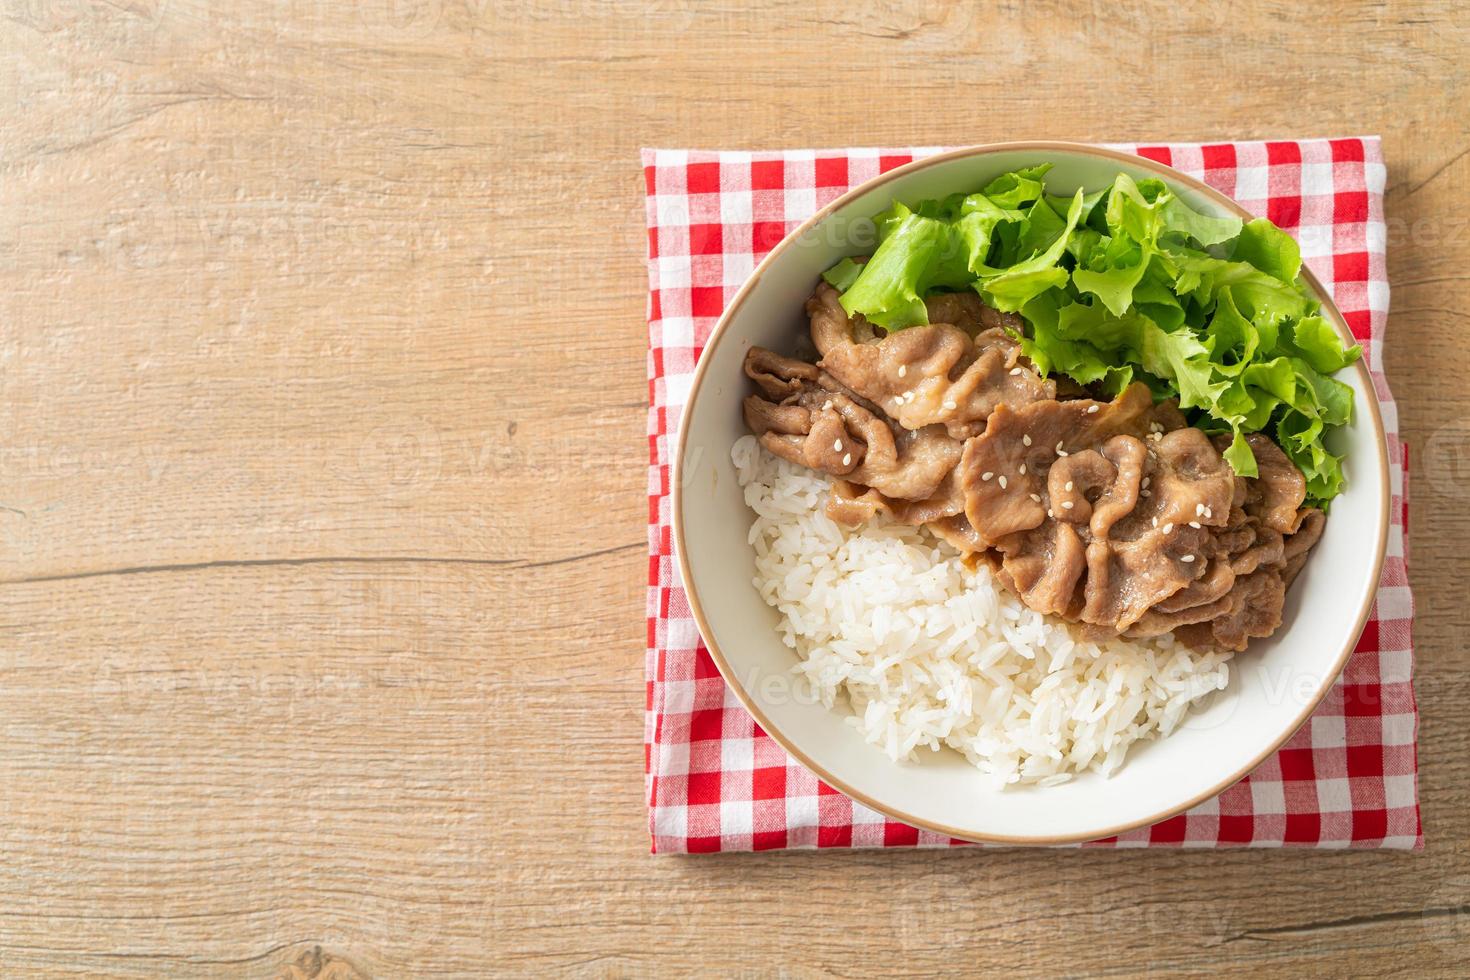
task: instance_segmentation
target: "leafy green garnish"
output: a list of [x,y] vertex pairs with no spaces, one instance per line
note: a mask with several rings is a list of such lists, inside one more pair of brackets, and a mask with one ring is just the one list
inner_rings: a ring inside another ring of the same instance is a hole
[[849,289],[864,267],[850,258],[844,258],[823,273],[823,279],[840,292],[844,292]]
[[1324,448],[1324,435],[1352,418],[1352,390],[1329,376],[1362,356],[1360,346],[1345,346],[1300,282],[1301,251],[1292,238],[1269,221],[1214,217],[1194,210],[1162,181],[1118,175],[1109,187],[1064,197],[1046,191],[1047,164],[1001,175],[977,192],[922,202],[912,209],[898,202],[875,218],[880,243],[865,265],[844,258],[823,275],[839,292],[844,309],[890,331],[928,322],[924,298],[935,290],[973,289],[998,310],[1019,312],[1028,324],[1022,347],[1043,374],[1058,372],[1114,395],[1135,380],[1145,382],[1158,398],[1175,397],[1198,427],[1233,436],[1224,457],[1241,475],[1255,476],[1258,467],[1244,435],[1262,430],[1270,433],[1307,477],[1309,503],[1321,506],[1342,490],[1341,460]]

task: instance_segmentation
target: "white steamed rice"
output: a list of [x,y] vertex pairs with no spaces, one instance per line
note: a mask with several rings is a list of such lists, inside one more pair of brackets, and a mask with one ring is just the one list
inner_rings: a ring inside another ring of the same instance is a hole
[[780,636],[801,658],[794,671],[806,678],[829,709],[845,699],[852,712],[849,722],[894,760],[916,760],[920,749],[955,748],[998,783],[1057,784],[1086,769],[1108,774],[1118,769],[1132,743],[1167,735],[1178,725],[1194,702],[1227,684],[1229,654],[1189,650],[1166,635],[1153,641],[1082,641],[1066,623],[1035,613],[997,585],[987,568],[967,569],[957,551],[925,530],[881,521],[850,532],[828,519],[822,509],[831,482],[820,474],[779,460],[747,435],[731,451],[747,503],[757,516],[749,535],[756,554],[756,588],[780,614]]

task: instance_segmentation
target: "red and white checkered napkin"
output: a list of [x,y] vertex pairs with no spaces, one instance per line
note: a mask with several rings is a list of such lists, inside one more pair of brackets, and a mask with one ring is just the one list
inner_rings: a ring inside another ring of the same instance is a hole
[[[823,785],[760,730],[727,688],[703,646],[681,585],[670,542],[670,475],[679,419],[697,357],[724,307],[758,262],[788,231],[852,186],[938,149],[753,152],[644,151],[649,242],[650,444],[646,763],[651,832],[654,852],[740,851],[792,847],[945,846],[961,842],[894,822]],[[1412,688],[1412,602],[1405,567],[1406,498],[1396,408],[1380,368],[1388,305],[1382,196],[1386,177],[1378,138],[1117,147],[1195,175],[1298,238],[1306,262],[1330,292],[1366,352],[1387,427],[1393,499],[1387,558],[1373,616],[1341,678],[1306,725],[1276,755],[1218,797],[1174,818],[1087,846],[1292,846],[1383,848],[1422,848],[1416,784],[1417,711]]]

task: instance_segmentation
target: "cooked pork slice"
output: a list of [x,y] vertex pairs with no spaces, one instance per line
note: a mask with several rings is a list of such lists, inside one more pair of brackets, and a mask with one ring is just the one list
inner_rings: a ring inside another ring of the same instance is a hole
[[1282,560],[1287,563],[1306,554],[1319,540],[1325,527],[1326,517],[1322,510],[1312,507],[1302,508],[1296,519],[1297,530],[1285,538],[1283,548]]
[[1274,566],[1283,562],[1283,536],[1272,528],[1253,525],[1249,527],[1255,536],[1252,543],[1242,551],[1229,554],[1228,559],[1231,571],[1236,575],[1249,575],[1262,566]]
[[[1118,435],[1105,448],[1120,443],[1141,454],[1135,477],[1125,471],[1108,492],[1117,497],[1128,510],[1111,523],[1103,523],[1096,512],[1090,524],[1088,601],[1081,617],[1083,621],[1124,631],[1153,607],[1189,589],[1196,589],[1186,601],[1193,605],[1210,601],[1210,593],[1222,588],[1218,579],[1211,580],[1214,547],[1210,524],[1223,523],[1233,488],[1233,474],[1199,429],[1180,428],[1149,441]],[[1130,494],[1128,480],[1136,480],[1140,489]],[[1149,480],[1148,490],[1141,489],[1143,479]]]
[[1257,462],[1259,477],[1247,482],[1247,496],[1243,506],[1245,512],[1260,519],[1263,525],[1281,534],[1290,534],[1297,530],[1298,512],[1305,498],[1306,484],[1304,476],[1274,441],[1259,432],[1246,437]]
[[1193,646],[1212,646],[1235,651],[1244,650],[1251,639],[1269,636],[1281,625],[1286,592],[1325,526],[1325,516],[1316,508],[1302,508],[1291,520],[1299,529],[1285,538],[1270,527],[1254,527],[1256,541],[1239,554],[1228,556],[1232,583],[1228,593],[1208,607],[1183,610],[1172,616],[1168,605],[1179,596],[1155,607],[1127,635],[1136,637],[1152,636],[1172,629],[1180,641]]
[[[1152,608],[1121,635],[1134,639],[1152,638],[1170,632],[1190,646],[1214,646],[1209,627],[1212,620],[1229,613],[1232,607],[1230,598],[1228,594],[1213,601],[1165,613]],[[1204,631],[1190,634],[1198,637],[1192,641],[1184,641],[1181,631],[1194,629],[1202,626]]]
[[1204,575],[1177,592],[1153,605],[1149,614],[1158,613],[1168,614],[1183,612],[1214,603],[1229,593],[1236,579],[1236,573],[1228,562],[1215,560],[1208,562]]
[[[958,470],[966,498],[966,515],[980,537],[1001,552],[1000,567],[1029,606],[1121,632],[1129,628],[1154,606],[1213,574],[1179,608],[1213,602],[1231,585],[1209,566],[1215,550],[1209,528],[1226,523],[1235,489],[1233,474],[1202,431],[1184,426],[1173,405],[1155,406],[1146,387],[1135,384],[1113,401],[1039,402],[1013,411],[1001,406],[992,416],[983,435],[968,441]],[[1084,568],[1073,568],[1073,555],[1082,557]]]
[[[1144,385],[1134,385],[1109,404],[1085,399],[1066,402],[1044,401],[1014,409],[1001,404],[991,416],[984,434],[967,442],[959,469],[960,482],[967,495],[966,511],[972,525],[991,545],[1007,535],[1037,527],[1046,519],[1049,505],[1048,472],[1052,464],[1119,434],[1146,433],[1153,414],[1153,400]],[[1057,501],[1057,510],[1075,509],[1080,502],[1089,514],[1091,502],[1084,499],[1080,485],[1067,490],[1065,476],[1057,484],[1067,503]]]
[[951,293],[937,293],[928,297],[925,302],[929,323],[934,324],[950,324],[973,336],[988,330],[1000,329],[1019,336],[1025,328],[1025,322],[1018,314],[1001,312],[988,305],[973,291]]
[[1239,579],[1229,595],[1230,608],[1226,613],[1209,621],[1214,644],[1222,649],[1244,651],[1250,639],[1270,636],[1281,624],[1284,605],[1285,586],[1279,571],[1273,568],[1264,568]]
[[929,529],[939,538],[961,552],[969,555],[981,552],[983,547],[977,534],[962,512],[954,516],[942,518],[928,523]]
[[818,385],[821,372],[815,365],[795,358],[785,357],[762,347],[753,347],[747,352],[744,368],[745,372],[757,385],[767,400],[778,403],[787,398],[800,394],[806,385]]
[[743,405],[746,424],[768,450],[786,460],[870,487],[891,498],[922,501],[933,496],[958,461],[962,446],[937,425],[914,431],[895,425],[880,411],[810,364],[778,356],[761,348],[752,348],[746,356],[746,373],[772,396],[787,392],[779,403],[761,395],[748,396]]
[[834,481],[825,510],[830,519],[849,527],[856,527],[882,514],[900,523],[917,526],[964,514],[964,495],[957,482],[954,469],[950,469],[934,494],[923,500],[891,499],[875,489],[844,480]]
[[[821,357],[818,366],[852,391],[877,405],[902,426],[912,430],[939,423],[957,440],[982,432],[987,418],[998,405],[1018,406],[1055,398],[1055,386],[1022,362],[1019,344],[1001,327],[991,327],[973,337],[958,326],[940,322],[907,328],[878,339],[871,338],[872,328],[854,322],[839,305],[837,291],[823,282],[807,304],[813,340]],[[941,309],[952,307],[956,313],[967,301],[952,300],[938,304]],[[967,321],[984,322],[983,313],[966,313]]]
[[876,490],[858,485],[843,479],[835,479],[833,483],[824,510],[829,519],[840,525],[850,528],[860,527],[880,515],[891,515],[891,501]]
[[1298,517],[1298,530],[1285,540],[1282,559],[1283,563],[1282,576],[1285,586],[1289,587],[1300,571],[1310,550],[1319,540],[1325,527],[1326,515],[1318,508],[1303,508]]
[[998,577],[1030,607],[1038,611],[1078,619],[1077,601],[1078,584],[1086,567],[1086,545],[1074,525],[1059,521],[1047,521],[1030,531],[1014,534],[1005,540],[996,570]]

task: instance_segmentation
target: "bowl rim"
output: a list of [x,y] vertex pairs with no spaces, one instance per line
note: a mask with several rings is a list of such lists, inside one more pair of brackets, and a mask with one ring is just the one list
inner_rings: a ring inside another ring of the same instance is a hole
[[[1020,140],[988,143],[959,148],[924,157],[866,180],[828,203],[790,232],[758,263],[723,311],[703,348],[682,409],[671,482],[673,547],[684,590],[703,642],[728,687],[765,732],[792,757],[827,784],[860,803],[891,818],[925,830],[974,843],[1017,845],[1054,845],[1078,843],[1110,837],[1170,818],[1218,795],[1250,773],[1291,738],[1310,717],[1339,678],[1370,617],[1377,591],[1370,588],[1359,606],[1355,625],[1316,693],[1283,732],[1247,764],[1206,791],[1147,816],[1102,829],[1068,834],[1028,835],[983,834],[944,825],[879,802],[824,769],[771,722],[738,681],[705,616],[688,560],[684,536],[682,477],[691,414],[716,347],[726,338],[731,323],[767,269],[803,235],[857,198],[897,179],[941,163],[1002,152],[1065,152],[1110,160],[1153,171],[1167,182],[1180,184],[1247,221],[1256,217],[1224,193],[1166,164],[1109,147],[1054,140]],[[1375,436],[1380,505],[1372,582],[1380,582],[1387,546],[1391,492],[1386,439],[1378,397],[1364,358],[1360,358],[1352,365],[1367,396],[1361,408]],[[1301,276],[1347,344],[1357,343],[1340,311],[1314,274],[1303,264]]]

